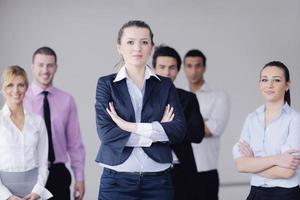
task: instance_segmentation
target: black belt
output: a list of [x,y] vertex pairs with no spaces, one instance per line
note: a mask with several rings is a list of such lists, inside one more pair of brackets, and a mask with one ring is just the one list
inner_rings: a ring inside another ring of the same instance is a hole
[[157,176],[166,174],[170,173],[170,168],[167,169],[163,171],[153,172],[119,172],[108,168],[104,168],[104,171],[108,172],[112,174],[124,175],[133,176]]
[[66,163],[51,163],[53,164],[49,164],[48,169],[50,169],[53,168],[51,169],[56,168],[61,168],[66,167],[65,164]]

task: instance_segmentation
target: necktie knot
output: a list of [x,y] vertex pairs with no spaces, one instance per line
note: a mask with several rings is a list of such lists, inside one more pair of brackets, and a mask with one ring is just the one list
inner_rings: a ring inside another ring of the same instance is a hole
[[44,91],[41,93],[45,96],[47,96],[49,92],[48,91]]

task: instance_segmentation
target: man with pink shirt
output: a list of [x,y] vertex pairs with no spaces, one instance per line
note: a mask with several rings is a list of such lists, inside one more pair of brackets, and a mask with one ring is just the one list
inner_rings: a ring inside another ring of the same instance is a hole
[[68,162],[69,157],[71,166],[75,179],[74,196],[75,200],[82,200],[85,192],[84,177],[84,172],[85,152],[81,137],[80,129],[75,101],[71,95],[57,88],[52,85],[53,79],[57,69],[57,58],[55,53],[50,47],[41,47],[34,52],[32,60],[32,67],[33,81],[27,91],[24,101],[24,105],[27,110],[40,115],[44,117],[47,129],[49,141],[49,152],[48,156],[49,168],[49,176],[47,182],[46,187],[53,195],[53,200],[70,200],[70,194],[71,174],[64,164]]

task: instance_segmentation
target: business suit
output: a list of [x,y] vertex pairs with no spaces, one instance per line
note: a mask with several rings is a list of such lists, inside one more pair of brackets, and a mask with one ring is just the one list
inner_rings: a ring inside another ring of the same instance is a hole
[[[115,81],[116,75],[115,74],[99,78],[96,94],[96,118],[98,134],[102,142],[96,160],[98,162],[109,167],[118,166],[126,162],[133,151],[134,148],[130,146],[126,146],[131,133],[125,131],[119,128],[112,120],[105,110],[108,106],[108,103],[112,101],[119,116],[123,119],[130,122],[136,122],[135,108],[134,107],[131,100],[131,92],[129,95],[128,87],[126,83],[126,78]],[[154,142],[148,147],[139,148],[150,158],[157,163],[172,163],[172,158],[169,143],[180,143],[184,137],[185,131],[185,121],[184,116],[181,110],[175,87],[169,79],[162,77],[156,77],[152,76],[145,80],[145,89],[143,97],[140,101],[142,106],[140,121],[146,123],[159,122],[163,116],[166,105],[170,104],[174,109],[175,118],[170,122],[160,123],[168,139],[168,142]],[[107,186],[107,176],[112,174],[124,178],[124,173],[112,170],[105,169],[104,174],[106,177],[104,180],[103,175],[100,183]],[[137,176],[133,171],[125,174],[127,179],[131,175]],[[152,185],[155,184],[155,178],[151,179]],[[130,185],[126,185],[125,189],[130,187]],[[108,189],[114,190],[114,186]],[[146,189],[149,194],[152,192],[150,191]],[[142,189],[145,185],[141,185]],[[121,198],[125,198],[126,194]],[[149,172],[148,175],[153,173]],[[111,175],[109,178],[113,178]],[[121,184],[120,180],[118,183]]]
[[187,125],[187,129],[185,137],[183,142],[179,144],[173,144],[171,147],[174,152],[179,160],[179,164],[174,164],[172,171],[172,179],[175,191],[175,199],[182,200],[186,199],[187,200],[195,199],[193,196],[194,192],[197,188],[197,184],[195,180],[195,177],[197,173],[197,169],[192,148],[191,142],[196,143],[200,143],[204,136],[204,122],[200,110],[196,95],[190,92],[177,88],[177,91],[180,101],[185,117]]

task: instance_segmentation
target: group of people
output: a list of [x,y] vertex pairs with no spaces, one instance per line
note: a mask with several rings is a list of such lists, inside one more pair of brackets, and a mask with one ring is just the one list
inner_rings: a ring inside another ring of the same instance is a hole
[[3,70],[1,80],[1,90],[6,102],[0,112],[0,200],[30,200],[43,199],[66,200],[71,199],[70,189],[71,181],[71,175],[66,164],[70,159],[70,165],[75,178],[74,191],[74,200],[82,200],[85,192],[84,175],[85,152],[82,140],[75,102],[71,95],[57,88],[52,85],[53,79],[57,69],[57,59],[56,54],[50,47],[41,47],[35,51],[33,55],[31,68],[33,77],[32,84],[29,83],[25,70],[19,66],[9,66]]
[[[194,49],[186,53],[183,60],[184,70],[189,82],[186,90],[175,88],[173,82],[180,70],[182,61],[177,51],[172,47],[161,45],[154,48],[153,33],[149,25],[142,21],[129,21],[122,26],[119,32],[117,40],[117,49],[121,59],[118,73],[99,78],[96,93],[96,123],[101,144],[96,161],[104,168],[100,182],[99,199],[107,200],[112,199],[162,199],[167,200],[176,199],[207,199],[211,200],[218,199],[219,179],[217,170],[220,136],[224,131],[229,118],[230,105],[228,95],[224,92],[212,90],[204,80],[204,75],[206,67],[206,57],[201,51]],[[152,66],[147,65],[153,50]]]
[[[182,61],[177,51],[172,47],[161,45],[154,48],[154,35],[149,25],[142,21],[134,20],[124,24],[118,32],[117,50],[121,58],[120,67],[117,73],[100,77],[97,84],[95,109],[97,132],[101,142],[96,161],[103,168],[98,195],[98,200],[201,200],[218,200],[219,178],[217,168],[220,143],[220,137],[224,131],[230,115],[230,102],[227,92],[211,89],[204,78],[206,67],[206,56],[196,48],[187,52],[183,59],[183,67],[188,83],[185,90],[176,88],[173,83],[181,68]],[[2,92],[6,101],[0,113],[0,132],[3,136],[0,142],[0,199],[16,200],[52,199],[66,200],[70,198],[71,175],[65,165],[69,157],[75,178],[74,199],[82,200],[84,195],[84,162],[85,156],[74,99],[68,94],[54,87],[52,83],[57,67],[57,58],[55,53],[50,47],[41,47],[34,53],[32,63],[33,81],[30,86],[25,72],[20,66],[7,67],[2,74]],[[300,147],[300,115],[290,107],[290,81],[288,68],[280,61],[272,61],[264,66],[260,73],[260,89],[265,101],[263,105],[247,117],[239,142],[232,149],[237,168],[240,172],[253,173],[248,200],[265,199],[295,200],[300,198],[299,182],[300,180],[298,167],[300,162],[298,154]],[[153,51],[152,66],[147,64]]]

